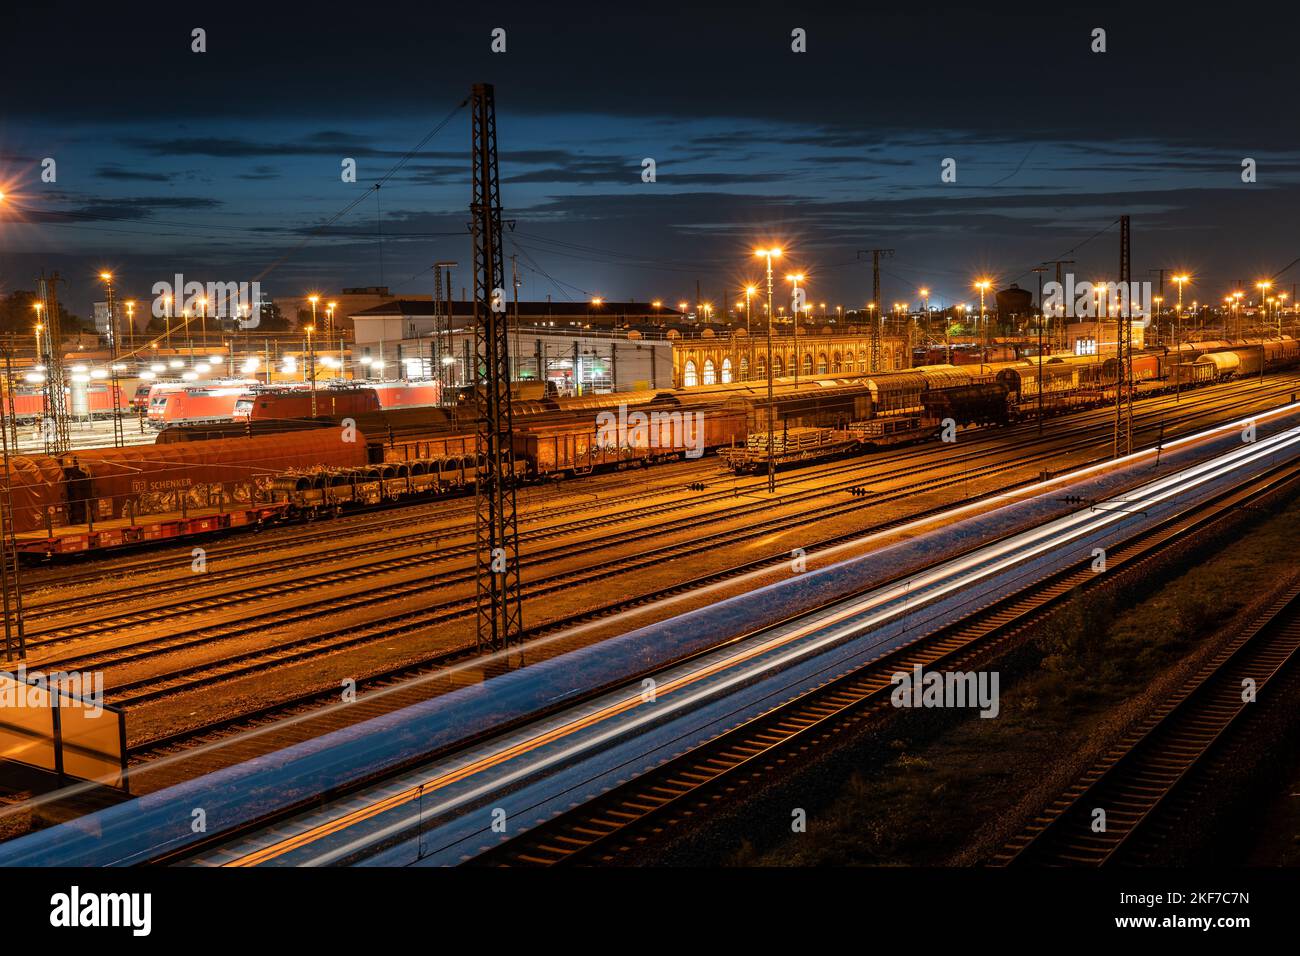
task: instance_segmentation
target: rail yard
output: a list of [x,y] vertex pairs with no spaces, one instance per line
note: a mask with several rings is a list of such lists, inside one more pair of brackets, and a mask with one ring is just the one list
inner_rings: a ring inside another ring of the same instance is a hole
[[[1218,11],[1037,11],[614,7],[375,8],[360,19],[328,11],[102,8],[71,3],[7,16],[0,131],[0,863],[10,943],[291,947],[434,945],[449,931],[506,946],[559,926],[584,941],[637,947],[644,932],[714,930],[725,905],[732,948],[802,930],[823,944],[954,946],[1031,939],[1038,945],[1210,937],[1219,948],[1289,928],[1300,849],[1300,261],[1292,238],[1298,173],[1286,113],[1294,30]],[[1046,54],[1059,84],[1025,68]]]
[[[195,532],[179,541],[143,540],[133,550],[97,549],[25,571],[26,666],[30,671],[103,674],[103,703],[124,715],[126,772],[131,794],[154,792],[508,673],[498,660],[479,661],[474,629],[474,511],[462,485],[361,502],[353,484],[310,482],[298,487],[272,474],[267,487],[296,488],[318,497],[298,500],[296,521]],[[547,610],[530,617],[524,668],[786,578],[792,554],[808,554],[807,570],[871,543],[872,548],[953,507],[991,510],[1047,479],[1108,460],[1114,411],[1075,400],[1045,432],[1032,420],[963,428],[954,443],[930,439],[850,452],[782,468],[780,493],[769,499],[760,478],[732,472],[718,455],[658,463],[627,484],[628,453],[559,482],[521,481],[519,513],[525,599]],[[1300,385],[1293,370],[1175,393],[1153,388],[1135,403],[1135,448],[1145,448],[1290,403]],[[346,443],[329,426],[278,434],[158,444],[161,449],[260,447],[273,440],[287,473],[304,474],[296,441],[318,458],[338,447],[366,456],[366,442]],[[804,385],[787,405],[807,420],[837,414],[868,387],[829,382]],[[383,454],[407,461],[408,447],[428,447],[427,437],[381,444]],[[350,682],[360,699],[339,707],[339,687]],[[409,489],[410,473],[386,479]],[[572,415],[556,428],[575,433]],[[816,404],[803,397],[807,389],[819,389]],[[342,487],[347,498],[321,496]],[[368,504],[353,513],[342,504]]]

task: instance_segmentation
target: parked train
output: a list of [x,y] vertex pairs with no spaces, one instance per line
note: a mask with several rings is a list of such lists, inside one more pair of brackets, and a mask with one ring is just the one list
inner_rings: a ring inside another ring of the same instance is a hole
[[[372,406],[340,420],[265,417],[193,428],[166,428],[155,445],[14,458],[15,525],[23,553],[41,555],[81,553],[387,503],[415,497],[452,495],[473,489],[479,466],[472,406],[382,409]],[[766,453],[766,442],[753,440],[772,424],[784,437],[799,429],[828,429],[849,434],[856,449],[930,437],[945,418],[964,426],[998,425],[1037,409],[1038,363],[1023,360],[982,366],[934,366],[864,377],[777,382],[769,399],[766,384],[748,382],[576,399],[545,398],[516,403],[512,471],[516,482],[535,482],[692,457],[713,451]],[[1170,371],[1199,367],[1214,372],[1206,382],[1240,373],[1248,347],[1237,342],[1235,348],[1169,355],[1148,352],[1134,359],[1139,390],[1171,389]],[[1104,401],[1108,374],[1113,397],[1115,364],[1069,359],[1042,363],[1043,394],[1058,408],[1077,402]],[[1267,370],[1300,363],[1300,347],[1286,340],[1252,346]],[[269,396],[284,392],[298,402],[311,397],[301,389],[271,390]],[[336,396],[367,394],[362,388],[336,389]],[[802,447],[802,437],[794,436],[782,448]],[[1212,357],[1232,351],[1237,360]]]
[[[97,380],[84,386],[65,386],[65,408],[76,418],[95,418],[111,416],[113,409],[112,388],[110,383]],[[9,397],[12,403],[12,414],[17,422],[32,423],[40,420],[45,415],[45,396],[41,386],[23,383],[15,386]],[[136,389],[135,381],[122,379],[119,383],[117,394],[119,408],[123,413],[130,410],[133,395]],[[5,413],[9,414],[11,409],[6,407]]]

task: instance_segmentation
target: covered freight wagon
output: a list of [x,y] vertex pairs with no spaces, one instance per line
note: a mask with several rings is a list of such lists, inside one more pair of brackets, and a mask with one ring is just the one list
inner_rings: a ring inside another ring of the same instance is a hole
[[1008,390],[1005,382],[988,382],[928,391],[923,397],[927,418],[939,422],[951,417],[958,425],[997,425],[1006,424],[1008,417]]
[[67,490],[69,522],[82,523],[90,515],[97,519],[180,510],[189,505],[204,506],[225,501],[251,501],[268,487],[273,476],[293,469],[361,467],[367,463],[365,436],[342,427],[253,437],[67,452],[61,459]]
[[878,418],[886,416],[916,414],[923,410],[921,395],[929,388],[930,378],[918,372],[901,372],[892,374],[874,375],[867,379],[867,384],[872,400],[871,415],[866,417]]
[[13,532],[20,533],[39,530],[47,525],[63,524],[67,519],[67,507],[66,486],[63,480],[63,470],[58,460],[50,456],[40,455],[25,456],[17,455],[9,458],[9,479],[12,495]]
[[[1196,360],[1196,364],[1211,366],[1214,370],[1215,378],[1221,381],[1231,378],[1241,370],[1242,361],[1237,352],[1229,351],[1220,351],[1203,354]],[[1259,366],[1256,362],[1256,371]]]

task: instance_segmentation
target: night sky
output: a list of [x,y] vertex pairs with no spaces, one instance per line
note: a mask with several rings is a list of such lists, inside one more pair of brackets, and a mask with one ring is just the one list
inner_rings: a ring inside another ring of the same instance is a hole
[[[694,299],[697,277],[708,301],[759,275],[751,249],[776,240],[810,276],[810,300],[857,307],[871,297],[870,270],[856,251],[889,246],[883,299],[918,301],[917,287],[929,285],[934,305],[976,299],[969,285],[978,273],[1032,288],[1038,262],[1065,255],[1080,278],[1115,278],[1120,213],[1133,216],[1135,279],[1162,265],[1194,273],[1187,297],[1219,300],[1237,280],[1275,274],[1298,256],[1297,15],[1250,5],[1225,6],[1212,18],[1193,7],[1137,12],[1127,7],[993,13],[906,4],[842,14],[818,3],[670,10],[658,4],[411,5],[357,4],[275,11],[269,5],[51,6],[6,13],[0,63],[0,291],[32,287],[41,268],[65,275],[64,302],[83,317],[97,296],[92,275],[107,266],[136,297],[178,272],[205,282],[257,279],[271,296],[383,283],[399,294],[430,294],[433,260],[459,260],[456,285],[468,284],[469,116],[462,108],[375,195],[366,191],[450,114],[476,80],[496,84],[504,213],[515,223],[504,252],[520,256],[524,298]],[[357,183],[340,182],[342,158],[357,159]],[[492,28],[506,29],[507,53],[490,53]],[[1092,28],[1106,28],[1107,53],[1090,52]],[[207,30],[207,53],[190,52],[192,28]],[[57,160],[57,183],[40,182],[42,158]],[[793,28],[806,29],[808,53],[790,52]],[[939,181],[944,157],[957,160],[957,183]],[[1258,182],[1241,182],[1242,158],[1256,159]],[[641,182],[644,157],[656,159],[657,183]],[[325,231],[318,228],[360,195],[365,199]],[[1283,289],[1300,280],[1300,265],[1280,276]]]

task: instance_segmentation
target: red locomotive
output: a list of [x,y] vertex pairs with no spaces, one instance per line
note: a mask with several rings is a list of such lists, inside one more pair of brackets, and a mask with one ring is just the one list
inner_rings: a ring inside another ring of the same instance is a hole
[[439,382],[409,382],[394,381],[367,383],[377,394],[380,408],[387,409],[426,406],[436,406],[440,404],[441,390]]
[[319,387],[315,392],[315,401],[311,389],[285,388],[260,389],[240,397],[233,409],[232,416],[235,421],[255,421],[301,419],[315,417],[338,419],[380,410],[379,398],[373,387]]

